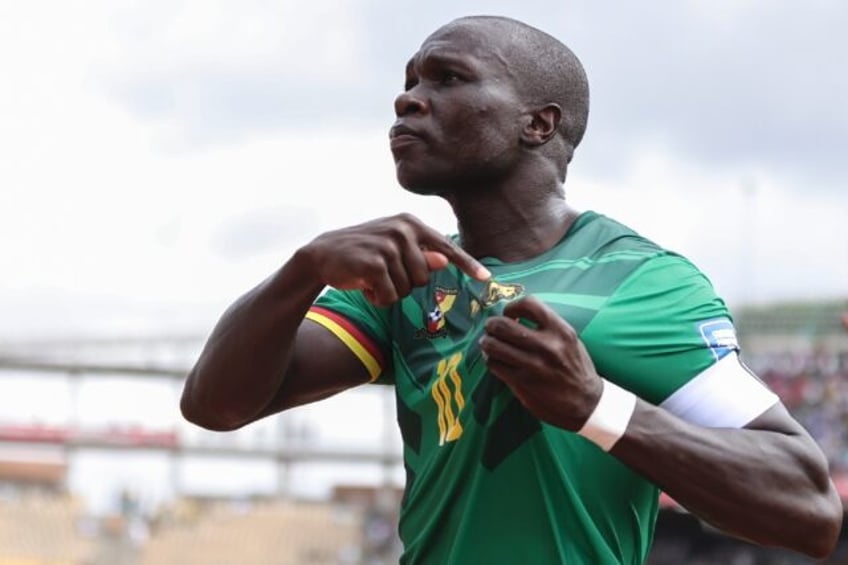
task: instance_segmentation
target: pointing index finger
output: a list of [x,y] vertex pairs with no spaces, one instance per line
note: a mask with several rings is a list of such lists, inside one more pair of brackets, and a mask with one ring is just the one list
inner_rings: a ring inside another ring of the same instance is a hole
[[431,250],[436,251],[443,254],[461,270],[470,276],[480,281],[487,281],[492,277],[491,272],[476,259],[470,255],[464,250],[448,239],[442,236],[439,236],[432,241],[427,242],[426,247]]

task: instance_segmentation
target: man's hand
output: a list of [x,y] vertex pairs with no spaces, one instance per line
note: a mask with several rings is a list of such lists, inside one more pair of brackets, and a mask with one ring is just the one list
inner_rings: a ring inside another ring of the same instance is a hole
[[483,281],[492,276],[485,267],[446,237],[409,214],[402,214],[323,234],[302,249],[323,283],[339,289],[360,289],[371,302],[379,306],[387,306],[408,295],[414,287],[427,285],[431,271],[442,269],[452,262],[471,277]]
[[[828,473],[826,459],[804,429],[790,417],[783,405],[777,404],[743,428],[707,428],[688,423],[664,409],[638,399],[626,431],[609,453],[662,489],[697,516],[729,534],[763,545],[785,547],[821,560],[832,552],[839,537],[843,506]],[[488,357],[488,368],[511,389],[517,398],[539,419],[568,430],[579,431],[597,405],[603,385],[586,350],[573,328],[537,299],[528,296],[507,305],[502,316],[488,318],[480,343],[482,352]]]
[[503,315],[490,318],[486,322],[484,335],[479,342],[491,372],[508,386],[523,405],[537,418],[567,430],[576,431],[582,427],[596,406],[603,390],[603,384],[586,349],[573,328],[550,308],[534,297],[528,296],[510,303],[504,308]]

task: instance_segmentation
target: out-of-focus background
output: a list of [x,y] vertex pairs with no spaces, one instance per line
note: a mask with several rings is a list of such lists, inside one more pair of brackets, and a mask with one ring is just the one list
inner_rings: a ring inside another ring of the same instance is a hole
[[[848,109],[848,5],[838,0],[799,3],[727,0],[623,3],[459,0],[408,4],[383,0],[335,2],[170,0],[0,2],[0,555],[0,564],[389,563],[397,561],[396,512],[403,477],[391,390],[372,386],[226,434],[202,431],[182,421],[177,407],[183,379],[220,313],[232,300],[276,269],[293,250],[325,230],[407,210],[447,233],[454,230],[453,218],[441,201],[407,195],[396,186],[386,137],[406,61],[429,32],[457,16],[481,13],[515,16],[564,40],[586,64],[593,94],[589,129],[569,172],[567,195],[577,207],[602,211],[690,258],[709,275],[736,317],[746,359],[823,446],[842,494],[848,496]],[[722,537],[664,498],[651,563],[809,563],[792,553],[763,550]],[[842,546],[830,562],[848,562]]]

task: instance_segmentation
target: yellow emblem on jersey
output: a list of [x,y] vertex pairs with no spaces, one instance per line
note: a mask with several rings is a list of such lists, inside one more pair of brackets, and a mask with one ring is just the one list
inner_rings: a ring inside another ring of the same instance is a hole
[[525,288],[522,284],[516,283],[497,283],[494,279],[490,279],[487,284],[480,298],[480,303],[483,308],[487,308],[492,306],[501,300],[510,301],[524,294]]

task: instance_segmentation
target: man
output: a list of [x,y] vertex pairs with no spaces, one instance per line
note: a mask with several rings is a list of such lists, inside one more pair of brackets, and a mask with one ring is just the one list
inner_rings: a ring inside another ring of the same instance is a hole
[[445,197],[458,219],[459,236],[451,241],[405,213],[324,234],[300,249],[275,273],[235,303],[222,317],[187,380],[181,406],[186,419],[213,430],[231,430],[285,409],[315,401],[371,380],[395,385],[407,478],[400,523],[404,563],[642,563],[648,553],[658,506],[658,486],[697,515],[732,535],[821,557],[832,552],[841,524],[842,509],[820,450],[771,393],[739,363],[731,317],[705,277],[685,259],[664,250],[617,223],[593,212],[579,213],[566,204],[563,188],[567,167],[586,127],[589,89],[580,63],[564,45],[539,30],[506,18],[474,17],[455,20],[428,37],[406,67],[406,89],[397,99],[390,141],[400,184],[412,192]]

